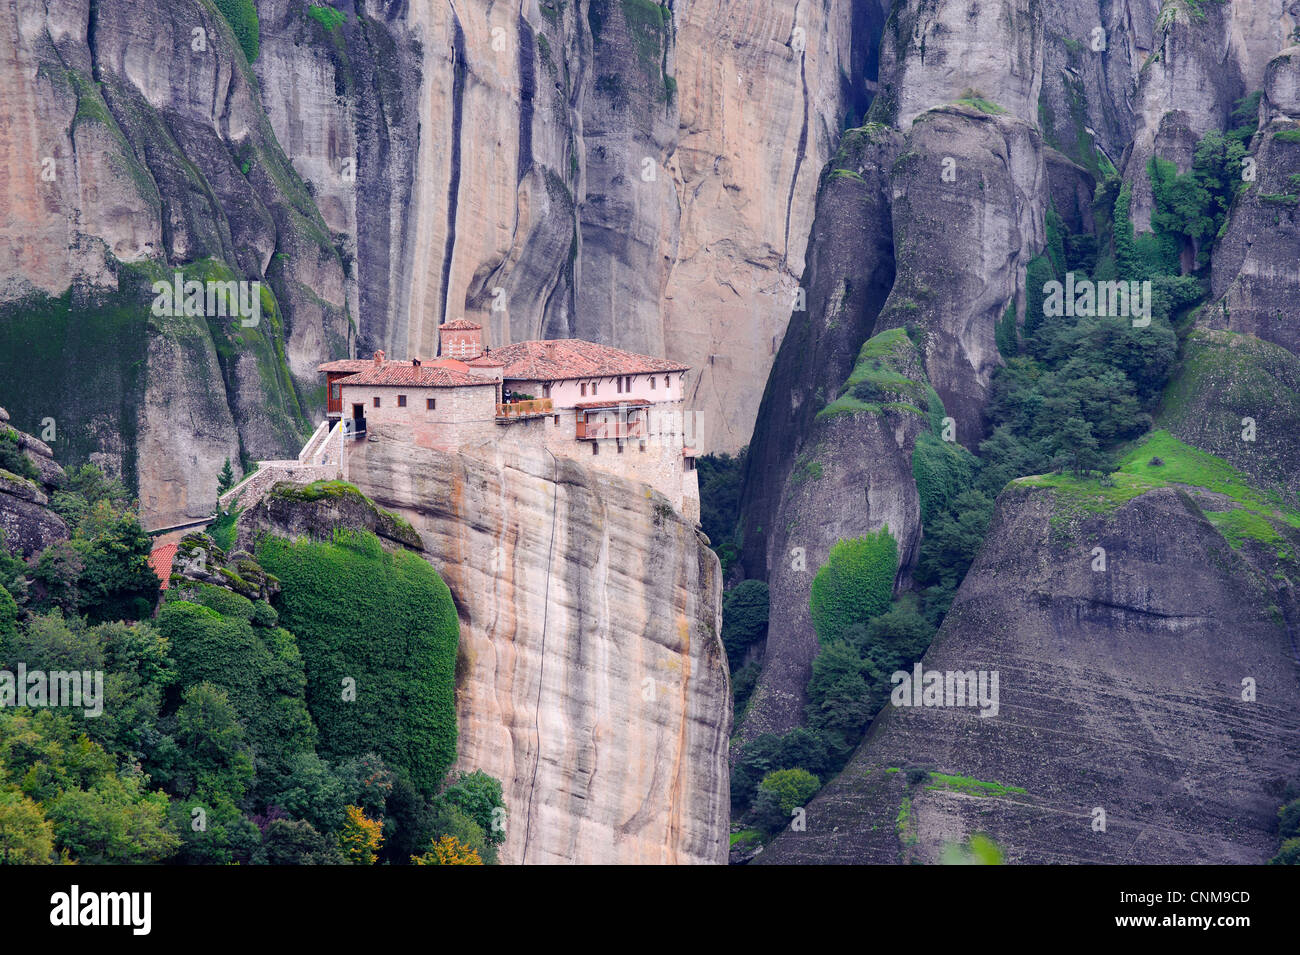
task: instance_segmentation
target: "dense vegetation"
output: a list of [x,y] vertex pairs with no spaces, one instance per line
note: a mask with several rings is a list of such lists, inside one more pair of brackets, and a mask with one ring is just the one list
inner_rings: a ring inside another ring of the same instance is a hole
[[297,635],[308,679],[308,700],[321,732],[320,750],[331,757],[353,757],[373,748],[391,765],[404,768],[419,791],[433,792],[455,758],[454,679],[459,626],[450,592],[428,563],[412,552],[386,552],[372,533],[339,530],[331,543],[265,538],[256,551],[259,562],[281,580],[283,589],[276,603],[286,625]]
[[[102,715],[70,707],[0,707],[0,858],[7,862],[325,864],[493,864],[506,827],[500,782],[480,772],[444,777],[455,752],[453,684],[458,626],[446,587],[428,565],[412,554],[383,552],[374,536],[340,533],[332,544],[269,543],[261,549],[285,575],[282,581],[266,575],[248,555],[234,555],[229,566],[201,579],[175,573],[155,618],[159,582],[147,564],[149,545],[123,486],[89,465],[71,472],[51,503],[72,528],[72,539],[50,546],[29,563],[0,547],[0,670],[102,671]],[[279,610],[265,599],[253,599],[210,581],[279,585]],[[327,689],[312,682],[346,671],[357,680],[355,702],[344,705],[338,680]],[[222,559],[222,549],[207,538],[207,559]],[[342,602],[359,586],[367,591],[349,607]],[[399,608],[376,612],[385,599]]]
[[727,454],[701,456],[697,461],[701,506],[701,526],[721,562],[724,575],[739,558],[737,534],[741,490],[747,450],[743,448],[735,457]]

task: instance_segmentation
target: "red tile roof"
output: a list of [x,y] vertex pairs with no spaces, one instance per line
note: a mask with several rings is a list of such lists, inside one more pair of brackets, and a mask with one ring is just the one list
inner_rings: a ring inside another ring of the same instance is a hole
[[495,387],[495,381],[468,375],[462,372],[443,367],[415,366],[408,364],[389,363],[381,368],[372,368],[339,380],[339,385],[348,385],[432,387],[441,388],[489,385]]
[[484,353],[466,363],[470,367],[503,367],[505,363],[497,359],[494,355]]
[[440,358],[422,363],[427,367],[439,367],[446,368],[460,372],[464,372],[469,367],[467,363],[461,360],[452,358]]
[[481,330],[482,325],[463,319],[459,319],[443,324],[438,328],[448,330]]
[[169,579],[172,567],[178,548],[178,543],[174,542],[161,545],[151,551],[148,561],[149,565],[161,582],[161,589],[166,591],[169,587]]
[[373,359],[341,359],[324,363],[318,366],[318,372],[349,372],[356,373],[374,367]]
[[614,409],[621,407],[643,407],[653,404],[647,399],[622,399],[612,398],[602,401],[595,401],[575,404],[574,407],[579,410]]
[[578,339],[527,341],[499,347],[492,352],[493,357],[505,363],[504,378],[537,381],[550,381],[664,372],[687,371],[690,366],[669,360],[640,355],[603,345]]

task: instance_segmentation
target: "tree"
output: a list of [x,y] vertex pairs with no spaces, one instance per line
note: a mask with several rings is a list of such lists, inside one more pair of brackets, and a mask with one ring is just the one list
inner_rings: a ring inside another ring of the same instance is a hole
[[255,863],[273,865],[312,865],[341,864],[344,860],[338,849],[334,846],[306,820],[276,819],[269,822],[263,835],[261,848],[254,858]]
[[769,588],[764,582],[757,580],[744,580],[723,595],[722,636],[730,667],[734,672],[750,647],[766,634],[769,615]]
[[178,787],[182,795],[194,794],[201,799],[215,801],[223,797],[236,806],[243,798],[254,777],[252,754],[246,739],[244,728],[226,690],[206,682],[191,687],[185,691],[182,704],[176,714],[176,741],[181,754],[183,775],[189,784]]
[[345,810],[346,819],[339,835],[340,848],[349,865],[373,865],[376,861],[383,841],[381,821],[369,819],[360,807],[350,804]]
[[477,852],[461,843],[454,836],[444,836],[432,843],[430,851],[420,856],[411,856],[411,862],[416,865],[483,865]]
[[74,544],[82,554],[85,566],[77,583],[79,609],[93,622],[125,619],[136,620],[149,616],[156,605],[161,585],[148,563],[152,541],[144,532],[134,514],[128,511],[116,513],[105,500],[93,506],[79,528]]
[[219,497],[234,486],[235,480],[230,459],[226,458],[218,477],[217,493]]
[[441,799],[461,810],[481,828],[490,845],[499,845],[504,841],[506,812],[501,783],[480,769],[470,773],[460,773],[452,784],[445,788],[440,795]]
[[0,865],[41,865],[50,863],[53,854],[53,826],[45,817],[39,805],[18,791],[0,791]]
[[1268,861],[1272,865],[1300,865],[1300,837],[1293,837],[1282,842],[1278,854]]
[[808,702],[806,708],[809,726],[816,730],[825,732],[840,741],[838,748],[844,756],[859,738],[878,708],[866,678],[866,668],[857,648],[841,640],[822,647],[813,663],[813,675],[808,684]]
[[755,807],[758,824],[768,831],[775,831],[788,823],[794,810],[805,805],[821,787],[820,779],[802,769],[795,768],[774,771],[765,776],[759,786]]
[[1070,417],[1064,421],[1054,443],[1055,450],[1054,463],[1058,471],[1068,470],[1079,478],[1092,473],[1108,471],[1108,458],[1100,452],[1098,442],[1089,423],[1078,417]]

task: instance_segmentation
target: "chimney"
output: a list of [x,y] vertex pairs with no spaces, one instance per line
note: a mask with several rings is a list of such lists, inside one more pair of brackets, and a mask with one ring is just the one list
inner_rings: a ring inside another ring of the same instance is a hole
[[381,368],[385,359],[385,353],[381,350],[376,350],[373,355],[374,368]]
[[440,357],[469,361],[483,353],[482,328],[479,324],[460,319],[439,326]]

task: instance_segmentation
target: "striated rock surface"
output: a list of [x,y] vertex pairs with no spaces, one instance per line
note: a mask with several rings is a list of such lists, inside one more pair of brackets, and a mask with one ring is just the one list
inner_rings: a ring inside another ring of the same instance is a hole
[[[1300,683],[1295,639],[1296,603],[1290,589],[1272,578],[1295,574],[1294,557],[1281,564],[1271,547],[1232,549],[1188,494],[1170,487],[1149,491],[1108,512],[1093,513],[1047,489],[1021,485],[1004,492],[989,536],[923,665],[927,670],[996,671],[1000,674],[998,715],[981,718],[978,708],[885,708],[845,770],[808,805],[806,833],[784,832],[757,860],[764,863],[937,861],[942,847],[980,831],[993,837],[1014,863],[1261,863],[1274,853],[1277,802],[1300,757]],[[1107,550],[1107,571],[1093,571],[1092,547]],[[1257,700],[1242,701],[1245,678],[1255,680]],[[1105,832],[1092,828],[1099,807],[1105,814]],[[1291,531],[1288,551],[1300,542]]]
[[1042,85],[1038,105],[1038,122],[1045,140],[1100,179],[1095,145],[1113,165],[1118,166],[1133,136],[1136,123],[1135,104],[1139,72],[1151,52],[1156,20],[1162,0],[1079,0],[1075,2],[1048,2],[1043,4],[1045,41]]
[[647,0],[544,1],[520,14],[477,0],[451,8],[411,7],[410,28],[422,43],[421,136],[410,216],[416,221],[408,253],[412,277],[409,307],[361,317],[360,337],[397,353],[433,352],[438,323],[463,316],[484,323],[493,344],[539,337],[582,337],[689,362],[697,371],[689,401],[702,414],[707,446],[732,451],[748,441],[764,380],[786,321],[804,254],[818,173],[835,148],[846,115],[860,117],[869,99],[884,5],[836,0],[824,5],[762,0],[743,9],[711,0],[674,8]]
[[481,456],[453,455],[388,442],[379,428],[377,439],[361,443],[349,460],[350,477],[369,497],[409,520],[424,542],[424,551],[452,591],[460,617],[462,662],[458,669],[459,766],[484,770],[502,780],[510,816],[502,860],[517,863],[724,863],[728,855],[730,687],[719,631],[721,582],[718,561],[692,526],[650,489],[586,470],[571,460],[482,452]]
[[795,308],[764,392],[744,474],[743,561],[750,577],[767,577],[768,532],[774,528],[785,485],[814,419],[847,378],[872,331],[894,279],[893,228],[890,216],[889,172],[902,147],[903,137],[887,127],[875,124],[847,133],[836,155],[823,172],[805,272],[801,284],[807,293],[802,308]]

